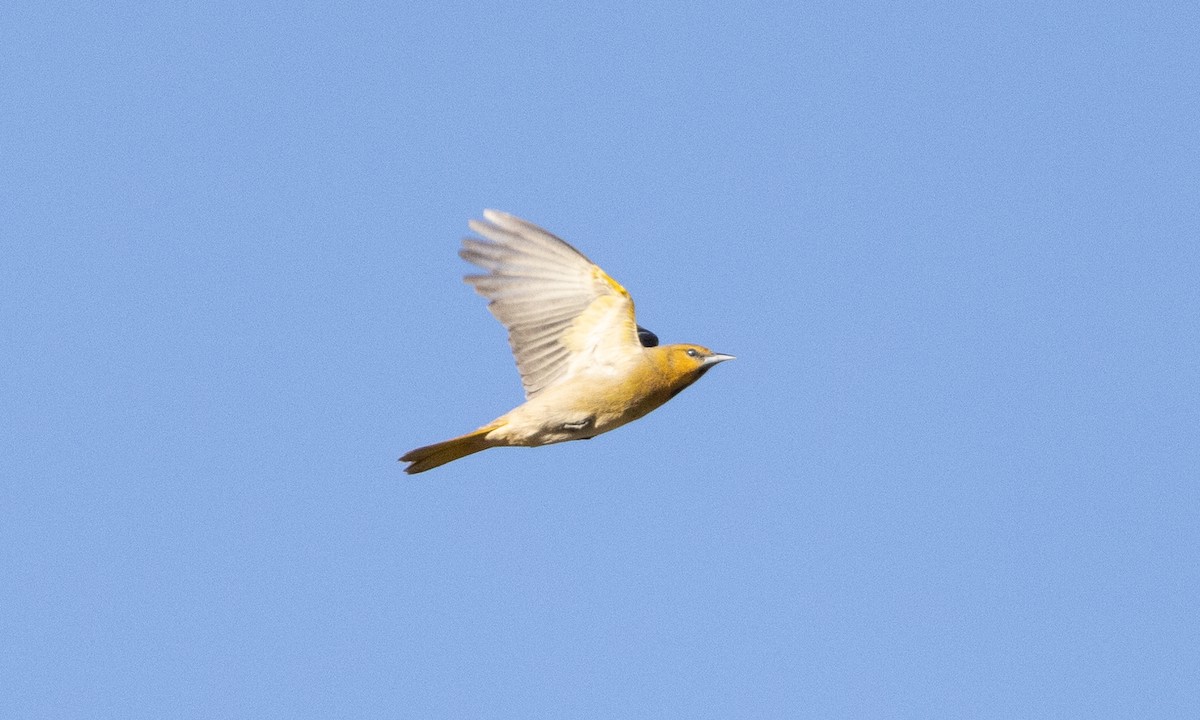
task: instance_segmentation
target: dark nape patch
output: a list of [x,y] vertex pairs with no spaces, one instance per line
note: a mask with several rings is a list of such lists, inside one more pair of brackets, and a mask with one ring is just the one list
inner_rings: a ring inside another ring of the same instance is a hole
[[659,340],[656,334],[638,325],[637,328],[637,332],[640,343],[644,347],[655,347],[659,345]]

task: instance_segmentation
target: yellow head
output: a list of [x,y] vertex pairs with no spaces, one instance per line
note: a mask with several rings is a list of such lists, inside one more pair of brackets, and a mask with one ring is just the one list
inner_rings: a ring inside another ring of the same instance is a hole
[[676,344],[672,345],[648,348],[647,351],[657,355],[656,360],[660,369],[668,379],[672,397],[697,380],[713,366],[724,361],[734,359],[732,355],[716,353],[706,347],[690,344]]

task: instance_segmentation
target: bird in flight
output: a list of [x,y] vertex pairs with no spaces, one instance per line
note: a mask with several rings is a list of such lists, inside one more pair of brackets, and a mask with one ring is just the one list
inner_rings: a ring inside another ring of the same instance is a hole
[[627,290],[571,245],[534,224],[500,211],[485,210],[483,221],[470,221],[469,227],[482,238],[465,238],[459,256],[487,271],[464,279],[489,301],[489,310],[508,330],[509,340],[525,390],[526,402],[466,435],[412,450],[400,458],[409,474],[422,472],[489,448],[505,446],[540,446],[564,441],[588,439],[640,418],[660,406],[700,378],[710,367],[734,357],[691,344],[658,345],[657,337],[635,322],[633,302]]

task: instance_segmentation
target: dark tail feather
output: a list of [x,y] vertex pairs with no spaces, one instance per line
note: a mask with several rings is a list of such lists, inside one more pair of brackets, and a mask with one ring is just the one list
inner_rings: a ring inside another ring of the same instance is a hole
[[485,436],[494,428],[486,427],[462,436],[438,443],[414,449],[401,457],[399,461],[411,463],[404,471],[409,474],[419,473],[495,446],[495,444],[487,440]]

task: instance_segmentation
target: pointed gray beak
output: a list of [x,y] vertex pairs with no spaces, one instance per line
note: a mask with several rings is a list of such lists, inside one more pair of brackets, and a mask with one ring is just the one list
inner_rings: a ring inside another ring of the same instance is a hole
[[728,360],[736,359],[736,357],[732,355],[717,353],[715,353],[704,358],[704,366],[710,366]]

